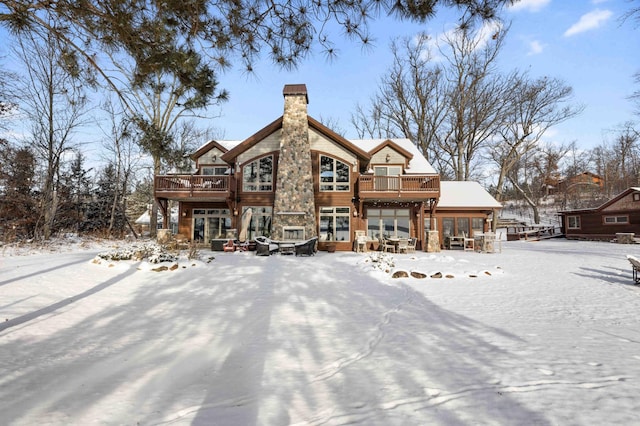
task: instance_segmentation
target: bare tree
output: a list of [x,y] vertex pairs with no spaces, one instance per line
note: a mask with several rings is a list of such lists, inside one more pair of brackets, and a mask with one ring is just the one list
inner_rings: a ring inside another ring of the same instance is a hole
[[440,126],[444,120],[448,109],[446,102],[446,83],[443,69],[438,65],[432,63],[432,53],[429,48],[431,40],[427,34],[421,34],[416,37],[392,41],[391,48],[393,63],[389,71],[381,78],[378,93],[371,98],[368,112],[358,105],[355,113],[351,118],[352,123],[361,137],[387,138],[404,137],[411,139],[420,149],[427,158],[432,157],[432,149]]
[[393,65],[381,80],[377,94],[371,100],[371,105],[368,111],[359,106],[352,121],[360,133],[383,137],[402,136],[411,139],[431,162],[437,165],[442,175],[458,180],[467,180],[472,176],[477,158],[482,148],[495,132],[501,118],[501,113],[508,101],[508,80],[496,71],[495,63],[507,30],[494,26],[487,26],[480,29],[464,28],[446,34],[440,43],[436,43],[426,35],[394,42],[391,48],[394,58]]
[[[141,157],[138,147],[133,138],[133,133],[131,129],[133,125],[122,111],[118,111],[113,101],[109,99],[103,103],[102,109],[107,113],[109,121],[109,127],[103,130],[105,137],[103,144],[105,150],[110,156],[108,162],[114,166],[114,190],[107,230],[108,235],[113,235],[117,224],[121,222],[117,218],[124,216],[127,209],[126,202],[126,196],[131,190],[132,180]],[[129,225],[130,230],[136,235],[135,230]],[[121,228],[116,231],[122,232]]]
[[26,73],[17,83],[13,90],[13,96],[19,100],[22,110],[31,125],[31,142],[43,169],[39,204],[40,208],[39,220],[34,234],[45,239],[50,238],[57,209],[57,193],[60,168],[64,155],[74,147],[73,134],[76,129],[83,124],[83,115],[86,111],[87,100],[80,81],[63,70],[60,66],[62,49],[55,38],[48,34],[41,34],[31,31],[18,40],[18,47],[14,51],[25,67]]
[[497,58],[509,28],[485,27],[477,32],[462,30],[448,34],[440,50],[447,63],[447,79],[449,83],[448,101],[450,108],[438,145],[457,180],[467,180],[471,178],[477,157],[502,122],[502,115],[510,99],[510,82],[496,71]]
[[[498,168],[498,174],[495,197],[499,201],[504,201],[504,186],[508,177],[512,182],[514,186],[535,210],[535,197],[529,196],[525,198],[524,185],[520,182],[527,181],[526,176],[517,176],[528,172],[525,166],[532,163],[522,160],[540,148],[540,141],[549,128],[573,117],[580,113],[584,107],[567,104],[572,96],[572,88],[560,80],[546,77],[530,80],[526,74],[515,73],[508,79],[512,88],[508,106],[503,112],[503,122],[498,130],[496,139],[491,149],[487,150],[488,156],[494,161]],[[497,218],[494,218],[493,227],[497,226]]]
[[7,125],[6,118],[11,112],[15,108],[15,104],[10,99],[9,91],[7,86],[7,82],[11,80],[15,80],[16,78],[15,74],[8,72],[1,68],[0,69],[0,129],[7,130]]
[[[562,162],[560,171],[561,175],[560,181],[565,181],[565,185],[560,186],[560,182],[558,182],[559,191],[558,193],[560,209],[575,209],[579,208],[590,207],[592,201],[603,197],[596,185],[584,185],[580,184],[576,185],[571,184],[566,185],[567,180],[589,170],[593,170],[598,176],[603,176],[601,164],[605,162],[603,156],[598,147],[589,151],[579,148],[575,142],[570,144],[569,149]],[[588,191],[591,195],[590,200],[585,200],[583,194]]]
[[598,146],[591,150],[592,163],[596,169],[596,173],[603,178],[603,183],[602,194],[605,198],[609,198],[626,189],[631,186],[640,184],[640,138],[631,123],[625,123],[613,133],[613,142],[604,141]]
[[[537,143],[520,157],[518,161],[511,168],[507,176],[507,178],[515,190],[524,200],[532,210],[534,223],[539,224],[541,219],[539,208],[542,200],[547,194],[547,184],[552,176],[559,170],[559,164],[564,157],[570,150],[572,146],[558,145],[550,143]],[[494,229],[497,222],[494,218]]]

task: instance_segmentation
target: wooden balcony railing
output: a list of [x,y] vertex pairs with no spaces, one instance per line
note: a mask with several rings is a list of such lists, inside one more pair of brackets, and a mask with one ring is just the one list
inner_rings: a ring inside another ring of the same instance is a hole
[[438,195],[440,190],[440,180],[439,175],[411,175],[389,176],[361,175],[359,178],[359,191],[361,195],[375,194],[380,195],[393,193],[395,194],[418,195],[422,194],[426,196]]
[[181,194],[191,196],[204,196],[216,194],[221,196],[229,192],[230,182],[230,176],[187,175],[159,175],[155,177],[155,193],[164,193]]

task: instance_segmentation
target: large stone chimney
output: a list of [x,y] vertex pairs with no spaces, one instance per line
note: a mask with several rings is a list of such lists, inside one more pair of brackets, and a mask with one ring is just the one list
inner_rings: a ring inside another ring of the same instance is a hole
[[308,239],[317,234],[316,227],[311,153],[309,138],[307,107],[308,101],[306,85],[302,84],[286,85],[283,90],[284,100],[284,110],[282,128],[282,136],[277,171],[272,230],[272,238],[278,240],[285,240]]

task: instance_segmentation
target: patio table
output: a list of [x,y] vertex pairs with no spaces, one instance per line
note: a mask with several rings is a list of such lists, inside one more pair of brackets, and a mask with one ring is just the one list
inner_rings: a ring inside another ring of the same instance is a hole
[[293,242],[279,242],[279,253],[283,255],[287,255],[294,254],[295,250],[295,243]]

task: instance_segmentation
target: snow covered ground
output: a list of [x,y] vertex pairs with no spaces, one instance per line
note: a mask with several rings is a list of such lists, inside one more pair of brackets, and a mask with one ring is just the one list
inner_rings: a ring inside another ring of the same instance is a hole
[[[147,262],[126,261],[93,263],[94,255],[108,248],[89,244],[18,253],[7,248],[0,260],[0,422],[4,425],[329,425],[352,424],[375,425],[515,425],[573,425],[638,424],[640,420],[640,288],[633,285],[626,254],[640,255],[640,247],[605,243],[552,240],[537,242],[502,242],[502,253],[486,254],[457,251],[387,256],[351,253],[321,253],[309,258],[285,256],[257,257],[250,253],[214,253],[203,250],[199,261],[180,259],[177,269],[155,273]],[[398,270],[427,278],[391,278]]]

